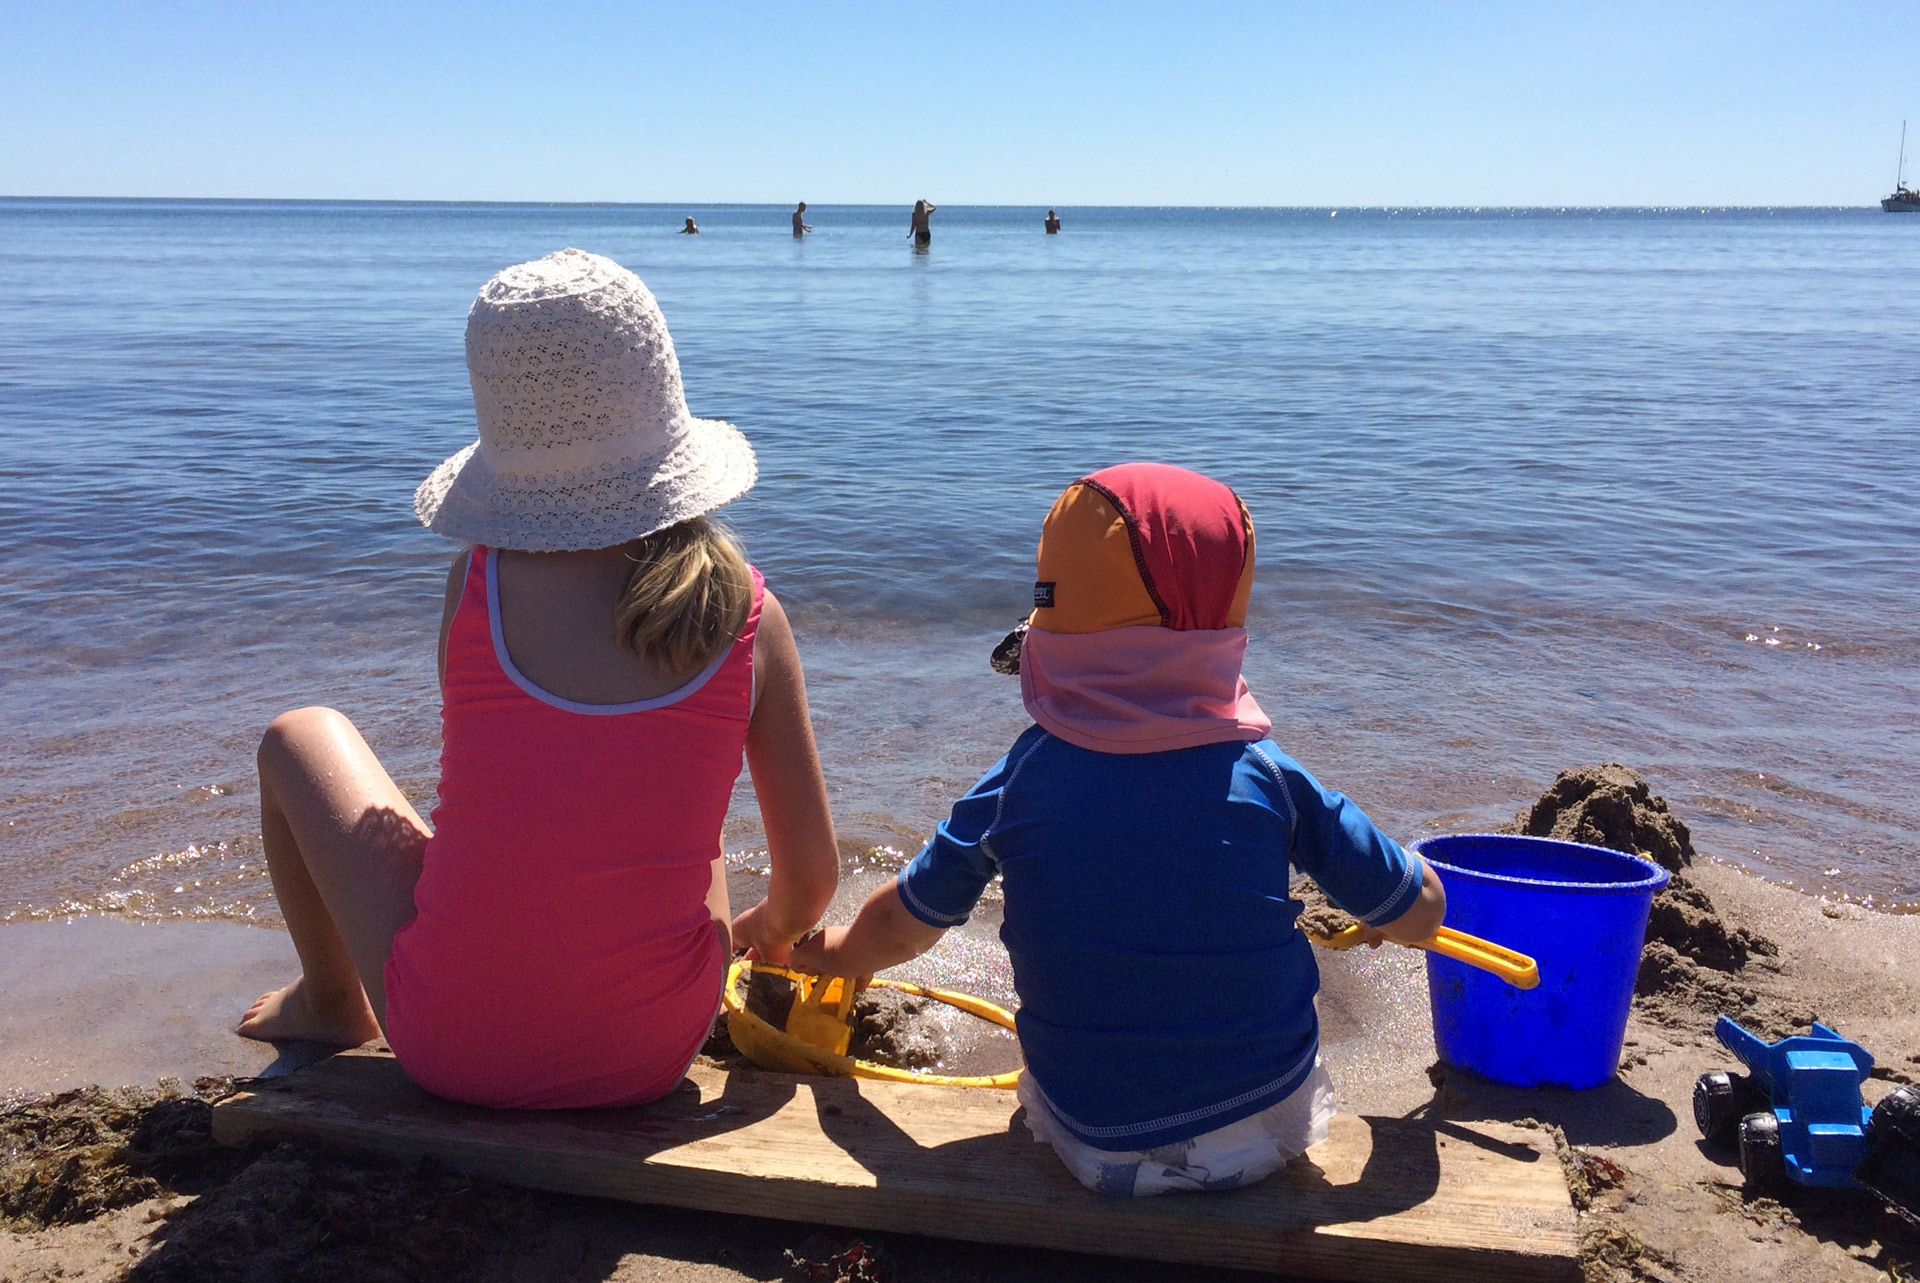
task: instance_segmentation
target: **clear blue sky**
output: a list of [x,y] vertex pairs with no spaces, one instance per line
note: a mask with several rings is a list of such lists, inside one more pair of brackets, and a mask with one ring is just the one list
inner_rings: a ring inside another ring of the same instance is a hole
[[1920,3],[1681,3],[1120,3],[617,3],[195,3],[191,0],[0,0],[0,194],[661,201],[748,201],[1120,204],[1867,204],[1891,188],[1902,117],[1920,130]]

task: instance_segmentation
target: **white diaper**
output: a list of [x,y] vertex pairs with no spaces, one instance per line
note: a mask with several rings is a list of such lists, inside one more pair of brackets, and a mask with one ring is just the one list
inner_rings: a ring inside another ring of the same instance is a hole
[[1193,1138],[1143,1151],[1108,1151],[1095,1148],[1066,1131],[1031,1074],[1022,1073],[1017,1089],[1034,1141],[1049,1143],[1073,1175],[1086,1187],[1102,1194],[1143,1197],[1178,1190],[1226,1189],[1251,1184],[1269,1176],[1312,1145],[1324,1140],[1335,1109],[1332,1083],[1317,1055],[1313,1070],[1292,1093],[1261,1112]]

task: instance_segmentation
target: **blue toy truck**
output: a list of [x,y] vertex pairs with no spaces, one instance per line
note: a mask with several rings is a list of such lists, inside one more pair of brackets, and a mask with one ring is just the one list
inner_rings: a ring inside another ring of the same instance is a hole
[[1867,1123],[1873,1111],[1863,1104],[1860,1088],[1873,1067],[1873,1056],[1857,1043],[1814,1021],[1810,1033],[1766,1043],[1724,1015],[1715,1022],[1715,1035],[1748,1069],[1746,1076],[1719,1071],[1700,1076],[1693,1093],[1694,1116],[1704,1137],[1714,1143],[1738,1142],[1739,1167],[1748,1185],[1758,1191],[1778,1188],[1784,1179],[1806,1186],[1853,1187],[1855,1170],[1868,1151]]

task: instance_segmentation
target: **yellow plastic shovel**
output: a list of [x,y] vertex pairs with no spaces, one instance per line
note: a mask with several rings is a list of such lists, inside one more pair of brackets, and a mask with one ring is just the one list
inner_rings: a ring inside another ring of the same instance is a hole
[[[1442,926],[1433,937],[1409,946],[1435,952],[1489,972],[1522,990],[1534,988],[1539,984],[1538,967],[1533,958],[1469,934]],[[1334,950],[1345,950],[1364,943],[1363,928],[1357,923],[1327,937],[1308,933],[1308,939],[1318,946]]]
[[[848,1022],[855,994],[855,982],[843,977],[821,977],[741,957],[732,962],[722,996],[730,1036],[738,1050],[761,1067],[789,1072],[847,1076],[897,1082],[1011,1090],[1017,1086],[1020,1071],[989,1075],[956,1076],[897,1069],[848,1056],[852,1028]],[[746,1009],[742,991],[757,968],[787,978],[796,985],[795,1001],[784,1028],[777,1029]],[[871,984],[938,1001],[1012,1031],[1015,1027],[1014,1016],[1003,1008],[975,996],[876,977]]]
[[850,1015],[855,995],[855,984],[850,978],[818,976],[796,973],[793,978],[796,989],[795,999],[785,1024],[787,1034],[810,1046],[841,1057],[847,1053],[851,1038]]

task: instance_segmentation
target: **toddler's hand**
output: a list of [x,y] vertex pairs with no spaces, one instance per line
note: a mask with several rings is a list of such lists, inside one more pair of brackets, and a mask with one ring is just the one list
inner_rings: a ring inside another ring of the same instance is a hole
[[1362,942],[1370,949],[1377,949],[1389,939],[1377,928],[1364,924],[1359,924]]
[[819,975],[833,974],[833,948],[846,936],[846,927],[835,927],[813,931],[802,937],[793,947],[789,965],[796,969]]
[[[831,927],[813,931],[794,944],[788,965],[794,969],[817,975],[843,975],[843,969],[837,960],[837,950],[846,938],[848,928],[842,927]],[[866,989],[871,981],[870,974],[855,977],[857,991]]]

